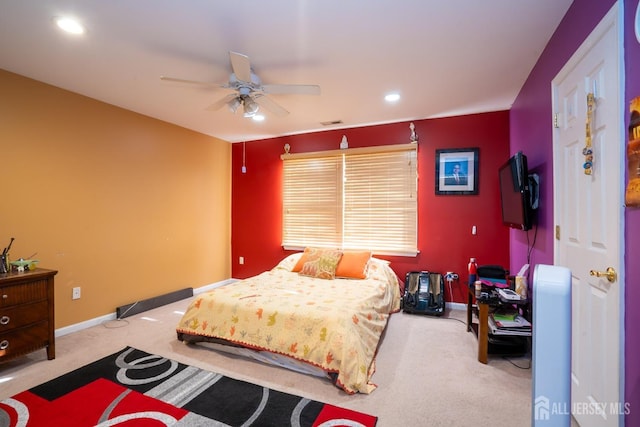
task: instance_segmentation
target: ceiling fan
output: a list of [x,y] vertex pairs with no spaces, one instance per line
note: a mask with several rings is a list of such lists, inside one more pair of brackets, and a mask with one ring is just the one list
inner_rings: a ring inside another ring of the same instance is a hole
[[235,52],[229,51],[232,72],[227,83],[219,84],[201,82],[170,77],[160,76],[161,80],[200,85],[235,90],[231,93],[210,105],[205,110],[217,110],[226,105],[234,114],[242,105],[244,117],[253,117],[258,111],[261,106],[278,116],[285,116],[290,112],[265,95],[270,94],[297,94],[320,95],[320,87],[316,85],[280,84],[262,84],[261,80],[253,71],[248,56]]

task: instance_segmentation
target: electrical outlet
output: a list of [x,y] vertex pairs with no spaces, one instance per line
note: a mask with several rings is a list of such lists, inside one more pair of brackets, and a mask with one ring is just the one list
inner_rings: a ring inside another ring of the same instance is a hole
[[72,290],[72,298],[73,300],[80,299],[81,297],[81,288],[79,287],[74,287]]
[[240,265],[244,265],[244,261],[245,261],[243,256],[240,256],[239,259],[239,263]]

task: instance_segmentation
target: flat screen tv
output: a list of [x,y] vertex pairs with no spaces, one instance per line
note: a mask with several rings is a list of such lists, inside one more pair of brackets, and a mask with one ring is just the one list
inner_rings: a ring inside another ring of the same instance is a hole
[[526,156],[521,152],[519,152],[514,155],[503,165],[499,169],[499,174],[501,201],[502,215],[503,224],[515,229],[528,230],[532,228],[535,210],[537,207],[537,175],[530,175],[528,169]]

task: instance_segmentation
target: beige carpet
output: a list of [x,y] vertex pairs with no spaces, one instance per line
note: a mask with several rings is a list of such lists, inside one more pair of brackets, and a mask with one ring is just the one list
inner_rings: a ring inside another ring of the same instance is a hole
[[477,342],[474,334],[466,332],[465,310],[447,310],[446,316],[441,318],[397,313],[392,316],[377,357],[377,370],[372,379],[379,388],[369,395],[348,395],[326,380],[199,347],[186,345],[176,340],[175,327],[189,300],[184,300],[122,320],[113,321],[57,338],[56,343],[56,359],[48,362],[44,349],[22,358],[0,364],[0,400],[8,397],[121,349],[128,345],[185,363],[280,390],[371,414],[379,417],[378,426],[462,426],[481,425],[504,426],[529,426],[531,418],[531,372],[529,357],[506,359],[491,355],[487,365],[477,362]]

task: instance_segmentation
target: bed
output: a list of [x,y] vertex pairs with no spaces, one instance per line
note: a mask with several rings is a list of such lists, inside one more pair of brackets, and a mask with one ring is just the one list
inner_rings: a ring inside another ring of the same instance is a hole
[[367,251],[333,251],[308,248],[303,252],[290,255],[273,268],[256,276],[219,287],[195,297],[190,303],[176,329],[179,340],[189,343],[214,343],[291,360],[320,371],[348,393],[371,393],[377,386],[370,381],[375,369],[375,356],[390,314],[400,310],[401,283],[387,262],[373,257]]

